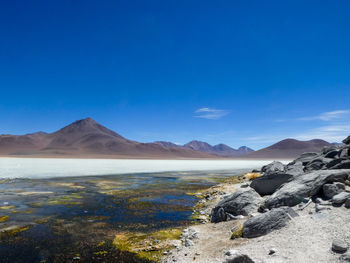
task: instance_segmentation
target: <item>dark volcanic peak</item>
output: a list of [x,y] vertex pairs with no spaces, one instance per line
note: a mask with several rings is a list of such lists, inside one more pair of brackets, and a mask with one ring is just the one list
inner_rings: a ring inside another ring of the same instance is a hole
[[290,159],[288,158],[295,158],[301,154],[305,152],[317,152],[321,150],[325,146],[330,146],[331,144],[323,140],[319,139],[315,139],[307,141],[301,141],[294,139],[289,138],[276,143],[270,146],[254,152],[248,154],[244,157],[251,158],[277,158],[281,159],[284,158]]

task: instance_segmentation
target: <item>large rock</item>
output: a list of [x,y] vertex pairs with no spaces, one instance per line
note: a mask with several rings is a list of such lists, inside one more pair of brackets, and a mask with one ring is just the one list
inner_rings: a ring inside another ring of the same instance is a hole
[[337,182],[333,184],[324,184],[322,190],[323,188],[323,193],[325,197],[330,199],[331,198],[336,195],[344,191],[345,191],[345,184],[338,182]]
[[[237,191],[220,202],[217,205],[212,211],[211,218],[211,222],[217,223],[218,222],[225,221],[227,218],[226,212],[234,216],[241,215],[246,216],[254,212],[256,212],[260,205],[262,204],[263,200],[259,194],[255,190],[251,188],[242,188]],[[223,212],[225,213],[223,217]]]
[[261,172],[265,174],[280,173],[284,172],[284,166],[281,162],[277,161],[273,161],[273,162],[269,164],[262,167]]
[[326,154],[325,155],[324,157],[327,158],[334,158],[339,154],[339,150],[332,150]]
[[315,152],[307,152],[302,154],[294,161],[295,163],[300,162],[304,165],[305,165],[312,160],[318,156],[319,156],[319,154]]
[[341,142],[345,143],[343,144],[350,144],[350,136],[349,136]]
[[266,174],[262,176],[257,178],[251,182],[250,187],[252,187],[258,194],[263,195],[270,195],[274,193],[279,187],[285,183],[290,181],[293,177],[292,175],[283,173],[284,174],[274,173],[272,174]]
[[304,167],[302,163],[303,162],[293,162],[289,164],[285,167],[285,173],[291,175],[296,176],[300,175],[304,173]]
[[350,169],[350,160],[345,160],[347,161],[342,161],[342,162],[330,168],[331,169]]
[[333,196],[331,201],[332,201],[333,204],[341,204],[345,203],[346,200],[350,198],[350,193],[346,192],[342,192],[338,194]]
[[339,159],[334,159],[330,162],[327,164],[326,163],[326,167],[324,168],[330,169],[336,165],[346,160],[345,158],[337,158]]
[[243,237],[252,238],[262,236],[267,234],[274,230],[284,227],[291,218],[298,215],[292,208],[288,207],[282,207],[280,208],[276,208],[271,210],[267,212],[253,217],[246,221],[243,225]]
[[325,166],[330,162],[334,160],[330,158],[318,157],[308,163],[305,168],[306,171],[319,170],[323,168]]
[[350,170],[320,170],[301,175],[295,178],[293,181],[286,183],[267,199],[265,203],[266,207],[269,208],[284,206],[294,206],[302,202],[305,198],[313,196],[318,193],[324,184],[331,182],[344,182],[348,177],[350,173]]

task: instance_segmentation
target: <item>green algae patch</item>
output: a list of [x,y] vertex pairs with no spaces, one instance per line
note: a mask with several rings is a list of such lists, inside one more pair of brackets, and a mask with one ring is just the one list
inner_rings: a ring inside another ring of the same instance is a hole
[[243,182],[247,180],[246,179],[245,174],[241,174],[239,175],[235,175],[221,178],[217,178],[216,182],[218,183],[233,184],[238,184]]
[[103,246],[106,242],[105,241],[101,241],[101,242],[97,244],[97,247],[99,247]]
[[94,252],[95,256],[96,255],[102,256],[108,254],[108,251],[97,251],[99,252]]
[[15,206],[0,206],[0,210],[9,210],[15,208]]
[[2,240],[4,238],[8,238],[12,236],[14,236],[22,232],[26,231],[30,229],[30,226],[18,226],[14,225],[16,226],[11,226],[0,230],[0,240]]
[[48,223],[49,219],[50,218],[45,218],[41,219],[37,219],[34,221],[35,223],[40,224]]
[[6,215],[7,216],[0,216],[0,222],[4,222],[9,220],[10,216]]
[[128,252],[135,253],[141,258],[157,262],[162,258],[163,252],[174,248],[174,241],[180,239],[182,233],[182,229],[178,228],[173,228],[171,229],[165,229],[150,233],[136,233],[126,232],[117,234],[114,239],[113,243],[117,249]]

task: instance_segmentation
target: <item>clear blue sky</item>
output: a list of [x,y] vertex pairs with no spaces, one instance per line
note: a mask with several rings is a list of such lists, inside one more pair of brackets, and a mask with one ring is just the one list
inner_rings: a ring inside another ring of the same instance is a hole
[[214,144],[222,142],[234,147],[246,145],[257,149],[287,137],[302,139],[321,138],[331,141],[338,141],[350,132],[350,1],[344,1],[167,1],[89,1],[85,0],[57,1],[13,1],[2,1],[0,12],[0,133],[22,134],[41,130],[52,132],[75,120],[90,117],[128,138],[144,142],[163,140],[184,143],[193,139],[204,140]]

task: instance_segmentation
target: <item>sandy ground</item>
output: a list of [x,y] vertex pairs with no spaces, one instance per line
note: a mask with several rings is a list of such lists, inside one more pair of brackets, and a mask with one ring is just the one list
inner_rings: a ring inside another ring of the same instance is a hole
[[[332,207],[328,210],[316,213],[315,210],[315,204],[311,203],[308,207],[301,211],[296,209],[299,215],[284,228],[258,238],[250,239],[241,238],[233,240],[230,239],[231,234],[231,230],[237,223],[237,221],[231,221],[214,224],[210,223],[201,224],[191,227],[198,232],[198,237],[192,240],[195,245],[188,247],[182,246],[172,252],[168,257],[163,260],[167,263],[174,262],[195,262],[208,263],[223,262],[225,259],[225,252],[232,249],[250,256],[255,262],[274,263],[286,263],[290,262],[297,263],[322,263],[338,262],[339,255],[331,251],[331,244],[334,239],[343,239],[350,242],[350,210],[343,207]],[[209,206],[212,207],[219,198],[218,195]],[[270,248],[276,250],[275,254],[269,255]],[[223,192],[221,196],[228,193]]]

